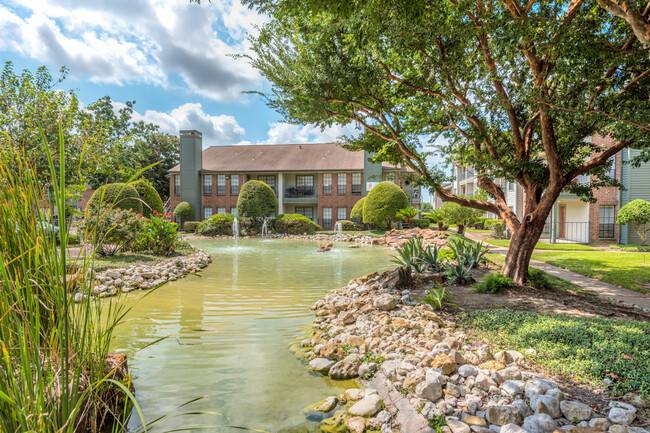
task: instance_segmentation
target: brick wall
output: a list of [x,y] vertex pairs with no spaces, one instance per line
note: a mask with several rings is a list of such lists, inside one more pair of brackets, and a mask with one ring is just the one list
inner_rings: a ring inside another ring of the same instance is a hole
[[[363,197],[361,193],[351,194],[352,184],[352,173],[332,173],[332,194],[323,194],[323,173],[317,174],[318,198],[318,207],[317,212],[319,224],[322,226],[323,220],[323,208],[332,208],[332,229],[338,220],[338,207],[346,207],[346,220],[350,220],[350,215],[352,208],[356,202]],[[338,194],[338,175],[346,175],[346,194]],[[330,227],[323,227],[323,229],[329,229]],[[365,181],[362,177],[362,182]]]
[[181,175],[178,173],[174,173],[170,174],[170,206],[172,216],[176,207],[180,202],[180,189],[178,194],[175,193],[174,188],[174,179],[176,175]]
[[212,207],[212,215],[217,214],[217,209],[221,207],[226,209],[224,210],[230,214],[231,208],[236,208],[239,195],[238,194],[231,194],[231,179],[235,176],[239,177],[239,186],[240,190],[244,182],[244,176],[241,174],[226,174],[225,185],[225,194],[217,194],[217,175],[212,173],[212,194],[202,194],[202,207],[200,210],[200,219],[203,220],[203,208],[208,207]]
[[[614,206],[614,216],[620,208],[619,197],[620,199],[620,190],[615,187],[608,186],[594,190],[594,196],[597,200],[597,202],[589,205],[590,237],[590,244],[609,243],[617,242],[619,234],[619,228],[618,224],[614,224],[614,237],[604,239],[599,237],[599,228],[600,206]],[[614,143],[610,137],[593,136],[592,143],[602,146],[608,146]],[[621,167],[621,157],[620,152],[616,154],[616,178],[620,181]],[[600,153],[594,152],[592,156],[596,156]]]

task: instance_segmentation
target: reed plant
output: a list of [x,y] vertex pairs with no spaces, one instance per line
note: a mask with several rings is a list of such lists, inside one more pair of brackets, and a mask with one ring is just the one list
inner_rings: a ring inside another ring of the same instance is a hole
[[[74,275],[68,275],[68,251],[69,229],[63,216],[56,232],[50,224],[52,211],[56,208],[62,217],[65,213],[65,144],[60,133],[59,144],[59,168],[55,168],[52,155],[44,144],[42,154],[48,157],[50,185],[43,185],[38,179],[33,165],[16,147],[8,146],[0,149],[0,345],[0,432],[73,432],[106,430],[106,425],[116,431],[123,429],[131,411],[130,401],[137,409],[128,374],[116,375],[122,366],[106,366],[113,331],[127,311],[116,302],[98,302],[93,299],[91,261],[81,258],[74,265]],[[83,300],[77,304],[72,299],[74,292],[81,292]],[[45,206],[45,197],[49,197],[49,206]]]

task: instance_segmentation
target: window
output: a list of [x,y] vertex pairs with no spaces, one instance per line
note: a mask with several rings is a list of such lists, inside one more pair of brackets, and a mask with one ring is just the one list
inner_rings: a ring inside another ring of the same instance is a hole
[[273,191],[277,193],[276,190],[276,179],[275,175],[260,175],[259,177],[258,175],[258,180],[265,183],[273,189]]
[[296,187],[293,189],[289,188],[291,191],[289,196],[294,197],[314,196],[314,187],[313,189],[314,181],[314,175],[296,175]]
[[599,238],[614,238],[615,216],[615,206],[599,206]]
[[337,176],[338,182],[338,194],[346,194],[347,192],[347,174],[343,173],[339,173]]
[[212,194],[212,175],[203,175],[203,194],[210,195]]
[[611,156],[608,160],[611,164],[610,168],[606,172],[607,177],[616,178],[616,155]]
[[394,172],[389,172],[384,174],[384,180],[386,181],[390,181],[394,183],[396,183],[396,177]]
[[233,195],[238,195],[239,193],[239,175],[231,175],[230,178],[231,182],[230,187],[230,194]]
[[308,218],[313,220],[313,208],[311,207],[296,207],[295,210],[296,213],[304,216]]
[[324,174],[323,175],[323,194],[331,194],[332,192],[332,174],[330,173],[326,173]]
[[233,215],[237,216],[237,208],[235,207],[231,207],[230,209],[230,213]]
[[313,175],[297,175],[296,178],[296,182],[297,186],[309,186],[313,187],[314,183],[314,179]]
[[362,174],[360,173],[352,173],[352,191],[351,189],[352,194],[361,194]]
[[210,207],[204,207],[203,211],[203,218],[206,219],[212,216],[212,208]]
[[226,208],[224,207],[218,207],[217,209],[217,213],[220,214],[226,213]]
[[339,207],[337,210],[337,220],[345,220],[347,216],[347,208],[343,207]]
[[174,194],[180,194],[181,184],[180,179],[181,181],[180,175],[174,175]]
[[219,195],[223,195],[225,194],[225,190],[226,180],[225,175],[217,175],[217,194]]
[[332,225],[332,208],[323,208],[323,227],[331,227]]
[[515,183],[509,181],[508,184],[508,191],[512,192],[513,191],[515,190]]

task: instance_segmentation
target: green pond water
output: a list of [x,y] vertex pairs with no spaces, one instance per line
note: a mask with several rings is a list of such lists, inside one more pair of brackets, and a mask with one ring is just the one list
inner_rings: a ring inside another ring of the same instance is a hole
[[[389,268],[392,254],[388,249],[376,247],[346,248],[347,244],[336,244],[331,252],[317,253],[318,243],[306,241],[240,239],[236,248],[232,239],[219,240],[196,240],[191,243],[211,254],[213,262],[197,276],[191,275],[166,285],[147,296],[145,292],[131,292],[124,301],[132,308],[125,323],[118,328],[113,349],[127,353],[135,377],[136,397],[148,421],[165,414],[197,397],[205,397],[175,412],[217,412],[222,415],[198,414],[171,418],[154,431],[163,431],[201,426],[241,426],[272,432],[313,432],[318,424],[305,418],[303,407],[353,386],[352,382],[332,381],[309,372],[304,364],[288,348],[306,336],[315,315],[309,307],[333,288],[340,287],[356,276]],[[242,431],[227,427],[212,427],[201,431],[222,432]],[[137,428],[140,424],[137,414],[132,416],[130,427]],[[170,337],[142,349],[161,337]]]

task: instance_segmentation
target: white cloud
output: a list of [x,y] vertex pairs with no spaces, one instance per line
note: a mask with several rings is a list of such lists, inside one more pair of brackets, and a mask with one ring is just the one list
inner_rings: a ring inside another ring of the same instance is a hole
[[246,33],[262,23],[266,18],[242,6],[238,0],[226,0],[199,5],[191,4],[186,0],[123,0],[101,1],[73,0],[33,0],[18,6],[0,6],[0,49],[51,64],[68,66],[72,79],[87,79],[93,82],[123,85],[142,83],[168,88],[180,78],[191,92],[214,100],[228,102],[247,99],[240,92],[260,87],[263,78],[245,61],[233,59],[229,54],[246,53],[248,48]]
[[353,136],[358,134],[362,131],[358,129],[353,125],[347,125],[345,126],[335,125],[328,127],[321,131],[319,127],[312,125],[297,125],[285,123],[271,123],[269,128],[267,140],[263,141],[264,144],[283,144],[306,143],[313,143],[334,142],[343,135]]
[[[245,136],[245,130],[241,127],[233,116],[225,115],[214,116],[204,112],[201,105],[197,103],[186,103],[172,110],[168,113],[151,110],[147,110],[144,114],[134,112],[133,121],[143,121],[159,125],[162,131],[177,136],[181,129],[194,129],[202,132],[204,148],[213,145],[243,144]],[[116,110],[125,107],[124,103],[114,102],[113,105]]]

